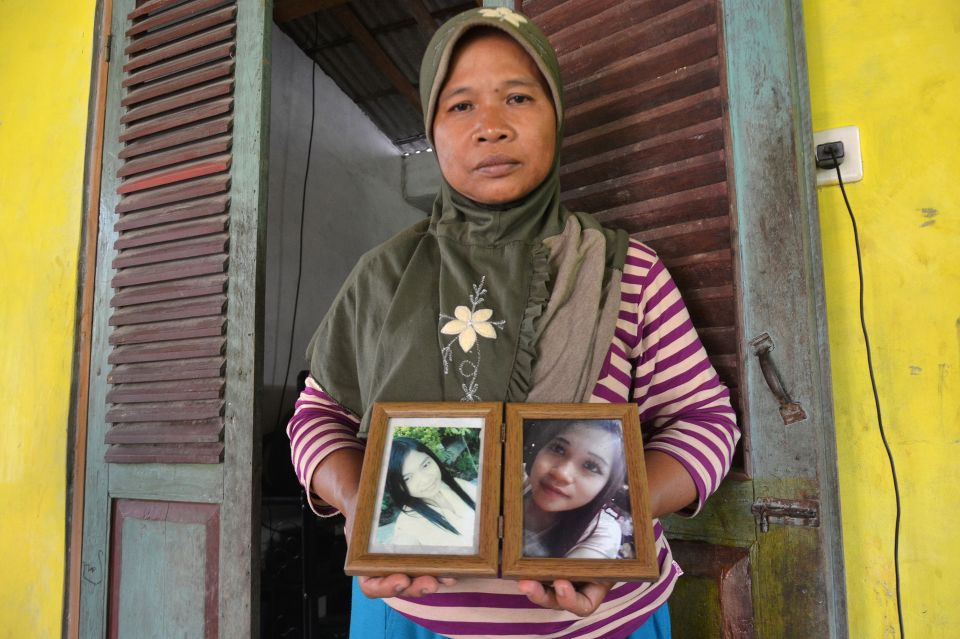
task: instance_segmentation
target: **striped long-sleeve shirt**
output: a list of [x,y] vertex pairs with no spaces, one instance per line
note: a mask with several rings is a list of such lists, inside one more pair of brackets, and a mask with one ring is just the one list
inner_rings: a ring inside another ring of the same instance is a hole
[[[727,391],[709,361],[674,282],[655,253],[645,245],[631,241],[622,277],[620,307],[615,334],[589,402],[638,402],[646,450],[659,450],[678,460],[689,473],[697,488],[698,498],[683,514],[696,514],[727,472],[740,435]],[[653,522],[660,574],[654,583],[616,583],[598,609],[585,619],[564,611],[544,609],[528,601],[512,581],[492,579],[464,579],[434,595],[417,598],[387,598],[388,605],[434,632],[456,638],[495,637],[499,639],[542,637],[553,639],[623,638],[641,625],[669,596],[681,571],[672,557],[660,523]],[[363,442],[357,436],[359,418],[339,405],[310,378],[287,428],[291,443],[293,464],[300,481],[308,490],[313,472],[326,456],[341,448],[363,449]],[[310,502],[316,513],[325,517],[336,512],[313,495]]]

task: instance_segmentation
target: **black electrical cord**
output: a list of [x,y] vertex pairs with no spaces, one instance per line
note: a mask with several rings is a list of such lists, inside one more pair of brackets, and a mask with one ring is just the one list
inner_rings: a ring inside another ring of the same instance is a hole
[[[299,240],[297,267],[297,273],[289,343],[283,377],[281,381],[281,393],[278,405],[276,421],[276,429],[280,429],[284,411],[285,393],[291,365],[297,315],[300,294],[303,265],[305,207],[313,144],[316,115],[316,60],[311,57],[311,113],[307,152],[303,182],[298,234]],[[319,40],[319,12],[315,12],[314,17],[315,27],[314,52],[317,48]]]
[[859,304],[861,328],[865,342],[867,361],[880,434],[889,462],[896,499],[896,517],[894,547],[897,610],[900,638],[904,638],[904,628],[902,610],[899,548],[900,542],[901,512],[901,500],[897,475],[893,455],[885,433],[882,417],[881,408],[872,359],[870,343],[866,323],[864,309],[864,282],[861,251],[857,223],[846,193],[840,170],[840,165],[832,148],[830,148],[829,153],[834,162],[840,189],[849,214],[853,230],[856,252],[859,280]]

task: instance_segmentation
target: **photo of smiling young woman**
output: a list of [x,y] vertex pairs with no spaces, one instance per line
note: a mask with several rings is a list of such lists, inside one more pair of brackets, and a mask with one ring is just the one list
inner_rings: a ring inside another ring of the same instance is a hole
[[381,479],[379,507],[374,517],[375,532],[371,539],[371,551],[378,552],[429,554],[472,554],[476,551],[480,441],[478,429],[455,426],[393,426]]
[[525,420],[523,433],[525,478],[523,502],[524,556],[534,557],[594,559],[633,558],[632,536],[633,527],[626,481],[626,465],[621,424],[616,420],[594,419],[570,419],[566,420]]

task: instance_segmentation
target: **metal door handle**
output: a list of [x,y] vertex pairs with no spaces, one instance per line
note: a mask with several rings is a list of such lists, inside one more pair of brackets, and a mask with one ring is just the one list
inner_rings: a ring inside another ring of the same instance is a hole
[[793,401],[784,387],[781,377],[774,364],[770,354],[774,347],[773,341],[767,333],[763,333],[750,341],[754,353],[758,358],[763,376],[770,390],[777,399],[781,416],[785,425],[788,425],[802,421],[807,418],[806,414],[799,402]]

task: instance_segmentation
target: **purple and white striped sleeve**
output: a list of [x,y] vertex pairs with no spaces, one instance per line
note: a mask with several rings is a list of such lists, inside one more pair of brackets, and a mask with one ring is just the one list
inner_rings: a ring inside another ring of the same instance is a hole
[[307,491],[311,508],[316,514],[326,517],[336,515],[337,511],[326,503],[310,490],[311,479],[315,470],[322,460],[334,451],[346,448],[364,450],[364,445],[357,435],[360,419],[350,411],[339,404],[323,390],[311,376],[307,378],[305,388],[296,402],[294,414],[287,426],[286,431],[291,443],[292,463],[298,479]]
[[714,492],[729,469],[740,433],[730,401],[729,390],[723,385],[709,360],[675,284],[656,253],[642,244],[634,243],[634,254],[638,260],[648,264],[638,305],[638,329],[631,358],[635,363],[633,400],[638,402],[641,422],[653,433],[644,447],[648,450],[657,450],[673,456],[688,470],[697,488],[698,501],[680,514],[691,516],[699,512],[708,496]]

